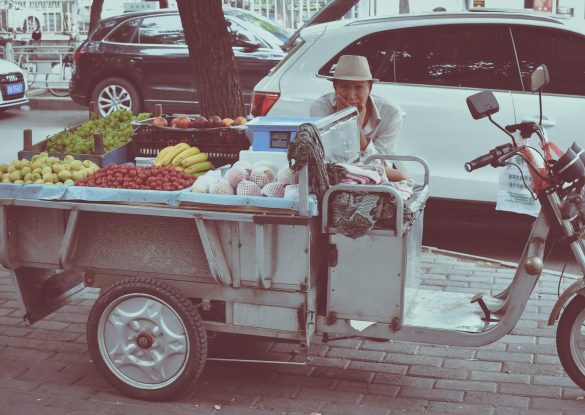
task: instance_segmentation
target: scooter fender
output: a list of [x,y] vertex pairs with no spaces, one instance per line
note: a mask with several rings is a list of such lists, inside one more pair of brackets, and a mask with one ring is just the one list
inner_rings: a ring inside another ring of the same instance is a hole
[[576,294],[581,295],[585,297],[585,279],[581,279],[576,281],[567,288],[561,295],[555,304],[550,314],[548,321],[548,326],[553,325],[558,318],[562,307]]

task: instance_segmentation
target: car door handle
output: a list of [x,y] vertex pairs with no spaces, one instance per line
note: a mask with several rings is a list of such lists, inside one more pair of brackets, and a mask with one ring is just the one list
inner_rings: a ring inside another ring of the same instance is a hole
[[143,57],[132,57],[130,60],[131,63],[140,62],[138,61],[143,61]]
[[[542,119],[542,125],[545,127],[554,127],[557,123],[553,120],[548,119],[544,117]],[[537,117],[527,117],[522,119],[522,122],[533,122],[537,124],[539,123],[539,118]]]

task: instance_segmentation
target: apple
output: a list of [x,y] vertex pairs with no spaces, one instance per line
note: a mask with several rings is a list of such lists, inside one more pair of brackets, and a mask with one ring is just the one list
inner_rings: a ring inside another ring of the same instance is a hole
[[208,123],[207,119],[205,117],[199,116],[195,118],[194,118],[192,122],[192,127],[197,128],[206,128]]
[[159,116],[155,118],[154,117],[152,124],[154,126],[168,126],[168,122],[167,121],[164,117],[160,116]]
[[191,119],[187,116],[185,115],[181,115],[175,119],[176,121],[174,125],[175,127],[180,128],[190,128],[192,125]]
[[222,125],[222,120],[219,116],[215,115],[211,115],[213,116],[210,116],[208,122],[208,126],[212,128],[215,127],[221,127]]
[[225,127],[229,127],[233,125],[234,125],[234,120],[230,118],[224,118],[221,122],[222,126]]
[[234,125],[245,125],[247,122],[246,118],[242,116],[237,116],[234,121]]

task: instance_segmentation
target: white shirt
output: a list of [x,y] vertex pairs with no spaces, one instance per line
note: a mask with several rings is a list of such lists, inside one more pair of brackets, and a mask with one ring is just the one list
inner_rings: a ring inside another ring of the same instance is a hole
[[[360,154],[360,161],[364,161],[369,157],[376,154],[394,154],[402,125],[402,119],[403,113],[399,106],[375,95],[370,95],[369,100],[371,104],[371,113],[368,121],[363,128],[365,137],[368,141],[368,145]],[[335,91],[322,96],[313,102],[310,108],[310,116],[315,117],[324,117],[335,113]]]

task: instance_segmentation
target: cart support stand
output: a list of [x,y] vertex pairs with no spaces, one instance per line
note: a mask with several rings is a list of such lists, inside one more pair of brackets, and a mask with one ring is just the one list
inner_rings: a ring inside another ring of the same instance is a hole
[[15,255],[13,255],[13,245],[11,241],[13,235],[10,234],[10,230],[8,217],[7,206],[3,204],[0,204],[0,226],[2,226],[2,232],[0,232],[0,264],[7,269],[14,269],[18,268],[18,264],[15,259]]
[[195,215],[194,217],[202,244],[209,264],[211,273],[217,283],[228,286],[232,284],[232,277],[224,255],[220,240],[214,223],[206,223],[203,219],[201,215]]
[[73,254],[76,245],[77,235],[77,227],[79,220],[79,211],[76,209],[71,209],[65,232],[61,245],[59,252],[58,262],[60,267],[64,270],[70,270],[72,267],[70,263],[70,259]]

